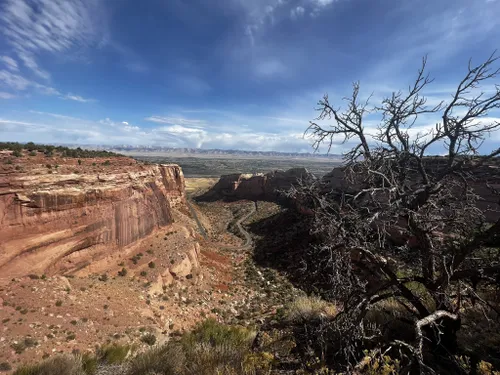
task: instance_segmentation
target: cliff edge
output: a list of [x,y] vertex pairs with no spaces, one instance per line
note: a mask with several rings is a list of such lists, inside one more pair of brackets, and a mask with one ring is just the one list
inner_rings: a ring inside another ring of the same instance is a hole
[[121,251],[153,233],[157,229],[173,223],[172,208],[185,209],[185,184],[181,168],[176,165],[142,165],[131,159],[123,157],[80,159],[56,157],[46,158],[42,155],[23,158],[26,162],[15,162],[15,168],[8,164],[10,155],[4,152],[0,157],[4,161],[0,169],[0,284],[13,278],[33,274],[61,274],[70,273],[86,267],[112,253]]

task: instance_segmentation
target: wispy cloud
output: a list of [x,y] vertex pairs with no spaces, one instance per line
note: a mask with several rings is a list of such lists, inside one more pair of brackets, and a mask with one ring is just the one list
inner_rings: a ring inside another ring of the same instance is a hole
[[144,128],[126,121],[117,121],[107,118],[97,121],[92,121],[61,114],[35,111],[27,112],[26,118],[12,119],[0,118],[0,132],[13,141],[24,141],[35,140],[39,142],[121,145],[125,144],[134,145],[151,145],[173,147],[215,148],[253,150],[298,151],[311,152],[310,140],[303,138],[303,133],[286,130],[282,132],[259,132],[241,127],[228,128],[222,131],[216,127],[208,126],[203,128],[190,125],[195,120],[181,121],[175,120],[176,124],[168,124],[160,123],[155,127]]
[[292,19],[296,19],[301,17],[304,15],[305,11],[304,7],[300,6],[298,6],[296,7],[291,9],[290,14],[290,15]]
[[[41,94],[52,96],[56,96],[62,99],[77,101],[84,103],[94,102],[97,100],[85,98],[81,96],[72,94],[71,93],[65,94],[62,93],[57,89],[47,85],[41,84],[35,81],[27,79],[19,73],[6,70],[0,70],[0,86],[18,92],[24,92],[32,89]],[[17,95],[9,94],[9,99],[14,97]]]
[[2,13],[0,17],[3,24],[2,29],[6,39],[25,66],[42,79],[50,79],[50,74],[39,66],[36,60],[37,55],[43,53],[60,53],[69,51],[74,48],[81,48],[98,41],[103,37],[96,30],[94,19],[100,15],[97,8],[98,2],[94,0],[89,1],[77,0],[7,0],[2,7]]
[[0,61],[10,70],[14,71],[18,71],[19,70],[17,62],[12,58],[8,56],[0,56]]
[[17,97],[16,95],[8,93],[9,92],[0,92],[0,99],[12,99]]
[[7,70],[0,70],[0,82],[4,86],[8,87],[14,90],[21,90],[19,91],[25,90],[29,87],[33,85],[33,82],[27,79],[20,75]]
[[[70,53],[76,50],[80,51],[89,46],[99,44],[101,40],[106,39],[106,34],[102,27],[100,7],[98,0],[6,0],[0,7],[0,31],[4,36],[7,43],[12,49],[11,56],[0,56],[0,63],[8,69],[0,70],[0,85],[15,91],[24,91],[32,89],[41,94],[57,96],[63,99],[87,103],[94,101],[72,93],[64,94],[49,84],[51,74],[39,64],[39,57],[45,54],[57,55],[64,59]],[[23,65],[25,70],[21,71]]]
[[93,99],[83,98],[83,97],[69,93],[69,94],[62,96],[63,99],[71,100],[84,103],[94,102],[97,100]]
[[145,118],[146,121],[164,124],[179,125],[185,125],[198,127],[202,127],[206,122],[203,120],[195,119],[191,119],[176,117],[149,116]]

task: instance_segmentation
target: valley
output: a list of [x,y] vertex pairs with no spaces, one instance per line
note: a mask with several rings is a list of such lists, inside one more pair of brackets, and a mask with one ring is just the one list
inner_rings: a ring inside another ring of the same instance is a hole
[[[274,271],[263,269],[253,263],[253,237],[244,227],[256,217],[268,217],[282,210],[275,203],[242,201],[234,202],[197,202],[192,199],[208,189],[216,180],[210,179],[178,177],[177,186],[167,181],[157,182],[179,193],[165,193],[169,222],[156,222],[149,233],[125,245],[119,245],[120,239],[102,242],[103,235],[79,229],[83,224],[65,219],[73,206],[66,199],[63,207],[59,203],[50,210],[45,203],[28,209],[35,210],[29,217],[37,218],[38,235],[30,228],[32,240],[26,240],[9,212],[19,198],[5,199],[11,194],[24,195],[13,190],[23,189],[26,200],[34,201],[37,194],[54,194],[52,201],[60,202],[67,185],[76,190],[93,191],[95,196],[105,196],[108,189],[114,191],[125,182],[117,173],[148,175],[151,166],[138,164],[131,159],[88,159],[81,161],[66,158],[24,155],[15,159],[4,153],[2,166],[4,206],[2,224],[0,306],[0,362],[13,369],[23,363],[35,362],[63,353],[93,353],[97,346],[122,345],[140,350],[154,344],[160,344],[181,336],[199,322],[211,317],[223,323],[250,326],[273,314],[300,293]],[[85,218],[94,218],[92,203],[77,203],[76,208],[86,213]],[[105,215],[105,200],[96,204],[100,221]],[[73,250],[65,245],[81,235],[79,248]],[[129,212],[132,218],[140,219],[140,207]],[[24,246],[24,250],[13,254],[11,249],[15,246]],[[34,219],[23,219],[25,231]],[[61,247],[60,254],[43,250]],[[28,174],[39,182],[35,185],[27,179]],[[89,236],[97,236],[100,241],[88,241]],[[26,208],[21,208],[20,215],[26,216]],[[133,229],[133,222],[124,226]],[[133,177],[134,184],[138,183],[138,177]],[[47,168],[49,162],[57,167]],[[65,236],[59,235],[61,230],[66,231]],[[67,220],[66,228],[60,220]],[[156,206],[152,212],[160,212]],[[12,165],[4,160],[13,160]]]
[[[215,177],[186,176],[177,164],[155,164],[113,154],[69,153],[63,148],[49,150],[40,145],[38,149],[0,150],[0,321],[0,372],[17,375],[62,373],[66,375],[225,374],[263,375],[274,374],[337,374],[332,369],[351,364],[333,362],[340,341],[355,339],[357,326],[341,326],[347,304],[339,302],[333,291],[348,279],[331,279],[332,264],[344,254],[318,245],[319,236],[312,232],[317,219],[309,201],[287,194],[302,181],[312,187],[319,183],[321,197],[335,190],[349,193],[357,181],[345,179],[344,170],[337,167],[319,179],[303,167],[259,173],[236,173]],[[463,326],[456,338],[464,345],[475,343],[469,353],[482,353],[486,369],[498,364],[495,350],[500,344],[493,304],[490,312],[479,310],[473,303],[462,305]],[[373,305],[361,323],[381,334],[382,344],[393,334],[411,335],[410,310],[401,308],[398,298],[389,298]],[[498,219],[498,201],[493,188],[500,186],[497,161],[481,166],[470,179],[472,188],[482,197],[471,210],[480,209],[490,224]],[[377,347],[358,355],[352,374],[398,374],[400,364],[390,356],[380,357]],[[349,251],[348,258],[355,266],[351,275],[366,277],[367,292],[381,284],[370,268],[377,261]],[[405,279],[405,253],[392,252],[384,262],[384,273],[398,272],[396,278],[422,299],[426,298],[419,288]],[[387,237],[388,246],[411,251],[412,241],[399,226]],[[496,298],[491,287],[484,287],[479,298]],[[439,159],[426,159],[428,169],[439,168]],[[58,366],[75,366],[83,371],[55,370]],[[492,247],[488,256],[495,257],[499,250]],[[481,326],[481,334],[473,329]]]

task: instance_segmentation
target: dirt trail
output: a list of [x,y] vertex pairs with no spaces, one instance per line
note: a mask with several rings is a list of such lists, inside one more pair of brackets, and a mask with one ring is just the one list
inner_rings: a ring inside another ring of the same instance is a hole
[[257,209],[257,203],[253,202],[252,208],[250,212],[241,218],[236,222],[236,225],[241,234],[245,237],[245,242],[242,246],[234,247],[225,247],[222,249],[229,250],[247,250],[252,247],[253,243],[251,236],[247,231],[243,228],[242,223],[252,216],[256,211]]
[[208,238],[208,237],[205,229],[201,223],[198,217],[196,212],[193,207],[190,201],[188,200],[187,199],[187,204],[192,215],[198,227],[198,229],[200,233],[206,241]]
[[[253,243],[251,235],[246,231],[242,225],[242,223],[252,216],[256,212],[257,208],[257,203],[253,202],[252,206],[251,211],[239,219],[235,223],[238,229],[243,236],[245,240],[244,244],[240,246],[233,246],[228,247],[226,246],[220,248],[223,250],[233,250],[237,251],[250,249],[252,247]],[[191,213],[198,227],[199,232],[205,239],[209,239],[205,229],[201,223],[199,219],[195,209],[193,208],[192,203],[188,200],[187,202]]]

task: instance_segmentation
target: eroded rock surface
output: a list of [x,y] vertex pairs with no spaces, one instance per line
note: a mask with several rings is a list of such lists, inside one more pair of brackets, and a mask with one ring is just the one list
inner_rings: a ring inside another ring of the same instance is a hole
[[304,168],[293,168],[286,171],[281,171],[277,170],[264,174],[234,174],[222,176],[218,182],[206,193],[197,199],[201,201],[213,201],[221,199],[236,200],[242,199],[255,200],[276,201],[280,199],[280,192],[288,190],[298,179],[311,177],[311,174]]
[[93,171],[78,172],[77,167],[73,171],[63,166],[48,174],[44,166],[27,166],[19,171],[4,169],[0,171],[0,282],[32,273],[48,275],[76,271],[114,252],[119,252],[151,234],[156,230],[173,222],[172,209],[185,207],[185,190],[183,173],[178,165],[141,165],[127,161],[126,165],[115,160],[115,167],[97,168]]

